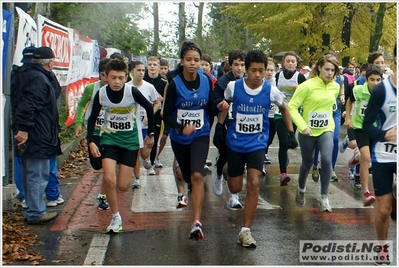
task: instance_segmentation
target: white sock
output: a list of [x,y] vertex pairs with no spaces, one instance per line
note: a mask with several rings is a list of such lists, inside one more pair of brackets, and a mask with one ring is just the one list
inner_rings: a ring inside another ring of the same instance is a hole
[[98,198],[102,197],[106,197],[106,194],[99,193],[98,196]]
[[241,229],[241,233],[242,232],[249,230],[250,232],[250,228],[246,227],[242,227]]
[[117,213],[113,214],[112,215],[113,218],[120,218],[121,217],[119,211]]

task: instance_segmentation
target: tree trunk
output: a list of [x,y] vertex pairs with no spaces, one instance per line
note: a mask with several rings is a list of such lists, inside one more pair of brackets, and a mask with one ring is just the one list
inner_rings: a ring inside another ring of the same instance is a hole
[[196,32],[196,38],[198,41],[198,45],[199,45],[202,50],[203,48],[203,33],[202,35],[203,27],[203,16],[204,6],[204,2],[200,2],[198,8],[198,22]]
[[249,29],[247,27],[246,32],[246,44],[245,42],[246,51],[250,51],[253,50],[253,37]]
[[52,3],[46,2],[37,2],[35,6],[35,15],[41,15],[47,18],[50,18],[51,14],[51,10],[50,5]]
[[[351,27],[352,21],[356,11],[354,7],[354,3],[346,3],[347,8],[349,12],[348,13],[344,18],[343,21],[343,26],[342,30],[341,39],[344,45],[348,48],[350,47]],[[342,66],[346,66],[350,61],[350,56],[344,56],[342,60]]]
[[152,50],[152,54],[153,56],[157,56],[158,55],[158,51],[160,39],[159,34],[159,9],[158,2],[154,2],[153,5],[154,26],[154,38]]
[[224,54],[227,55],[230,51],[229,45],[230,43],[230,31],[229,22],[229,18],[227,15],[223,14],[222,16],[223,38],[224,47],[225,49]]
[[375,25],[374,32],[371,37],[370,41],[369,52],[379,51],[378,50],[379,43],[382,35],[383,24],[383,21],[386,9],[387,9],[386,4],[387,3],[380,3],[379,6],[377,13],[377,15]]
[[186,19],[185,8],[185,4],[184,2],[180,2],[179,5],[179,23],[178,27],[179,37],[179,47],[186,39],[185,31],[186,27]]

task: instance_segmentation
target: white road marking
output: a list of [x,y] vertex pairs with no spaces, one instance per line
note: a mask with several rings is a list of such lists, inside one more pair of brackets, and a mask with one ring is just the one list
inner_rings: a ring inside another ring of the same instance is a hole
[[96,266],[103,265],[105,258],[105,256],[110,238],[110,235],[104,234],[95,234],[91,242],[87,255],[83,264],[83,265],[92,266]]

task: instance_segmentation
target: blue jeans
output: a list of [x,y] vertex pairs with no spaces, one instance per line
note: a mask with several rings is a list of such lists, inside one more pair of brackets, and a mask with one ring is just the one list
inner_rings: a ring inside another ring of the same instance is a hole
[[[50,158],[50,175],[48,183],[45,190],[46,198],[50,201],[57,200],[60,194],[59,186],[58,173],[57,159],[57,157]],[[19,192],[17,196],[17,198],[21,201],[25,199],[22,185],[21,168],[21,157],[17,156],[14,156],[14,181],[16,185],[16,187]]]
[[43,198],[44,192],[45,194],[45,189],[48,183],[50,170],[50,159],[42,159],[38,158],[22,157],[21,171],[23,191],[25,195],[25,200],[28,207],[26,211],[26,217],[28,221],[38,219],[46,214],[46,204]]

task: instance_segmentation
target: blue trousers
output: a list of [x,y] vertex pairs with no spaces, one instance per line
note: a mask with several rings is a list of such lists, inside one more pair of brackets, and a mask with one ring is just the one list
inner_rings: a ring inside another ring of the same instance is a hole
[[[50,159],[50,172],[49,176],[48,183],[45,190],[46,198],[50,201],[57,200],[60,194],[59,185],[58,174],[57,159],[58,158],[54,157]],[[24,192],[22,185],[21,163],[22,161],[21,157],[18,156],[14,156],[14,181],[16,185],[18,192],[17,198],[21,201],[25,199]]]
[[25,197],[26,204],[28,208],[26,211],[26,216],[27,220],[35,220],[43,216],[47,213],[46,210],[46,204],[43,198],[44,192],[45,194],[45,189],[48,183],[50,170],[50,159],[42,159],[38,158],[22,157],[21,166],[21,170],[22,186]]

